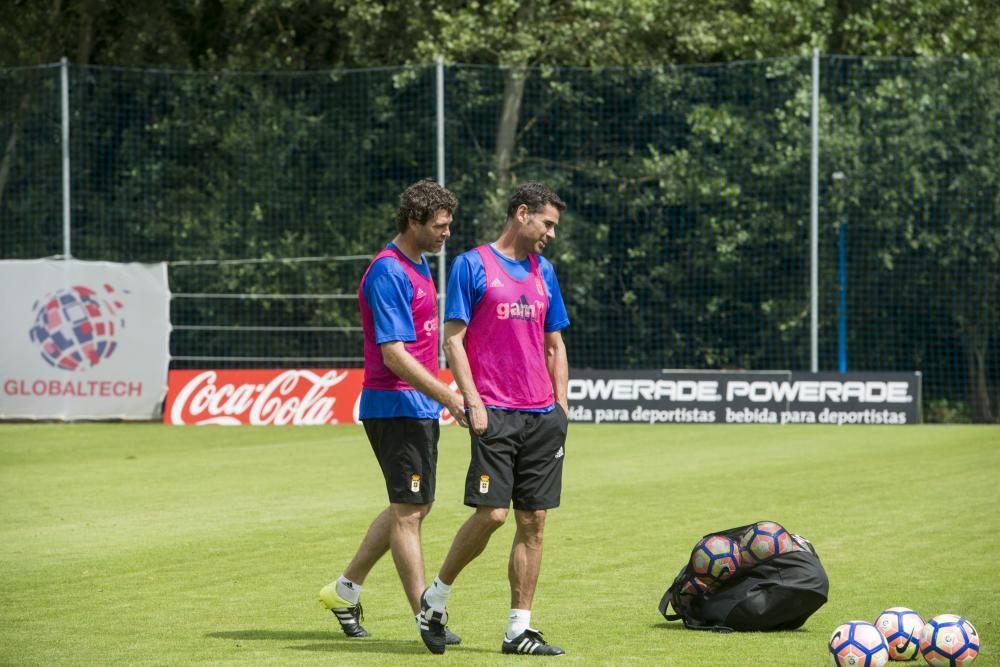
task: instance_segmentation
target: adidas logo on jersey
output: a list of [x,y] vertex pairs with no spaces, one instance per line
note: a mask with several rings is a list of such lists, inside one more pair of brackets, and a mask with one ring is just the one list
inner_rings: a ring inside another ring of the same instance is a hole
[[490,285],[491,288],[500,288],[504,287],[504,283],[501,282],[499,278],[494,278]]
[[564,449],[561,445],[554,457],[555,459],[562,458],[564,455]]
[[416,294],[417,299],[418,298],[422,298],[426,296],[426,292],[421,288],[418,287]]

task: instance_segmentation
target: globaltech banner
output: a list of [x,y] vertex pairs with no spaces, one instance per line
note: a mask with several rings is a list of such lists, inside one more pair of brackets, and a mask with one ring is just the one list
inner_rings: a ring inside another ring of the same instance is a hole
[[70,260],[0,260],[0,299],[5,315],[0,321],[0,419],[158,419],[165,394],[169,360],[170,300],[166,264],[124,264]]
[[576,422],[603,423],[696,423],[835,424],[876,424],[893,425],[914,424],[920,422],[921,376],[918,372],[853,373],[815,373],[787,371],[748,372],[702,371],[575,371],[570,372],[569,389],[570,420]]

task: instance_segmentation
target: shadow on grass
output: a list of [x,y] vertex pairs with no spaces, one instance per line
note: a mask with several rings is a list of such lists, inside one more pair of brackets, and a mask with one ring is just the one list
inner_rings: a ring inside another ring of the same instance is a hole
[[[680,621],[672,622],[661,621],[657,623],[653,623],[648,626],[651,628],[672,631],[689,631]],[[754,634],[770,634],[809,633],[808,629],[804,627],[788,630],[776,630],[755,632]],[[726,635],[730,634],[734,635],[747,634],[747,632],[723,631],[719,632],[706,629],[690,630],[696,632],[701,632],[710,635]]]
[[[340,653],[344,652],[365,653],[390,653],[416,655],[431,655],[418,639],[413,641],[401,640],[383,640],[367,638],[362,640],[335,641],[328,643],[285,647],[292,650]],[[463,645],[448,646],[447,653],[454,655],[455,652],[467,654],[476,653],[499,653],[499,651],[491,651],[481,648],[474,648]]]
[[668,622],[665,621],[657,623],[652,624],[648,627],[657,628],[667,630],[686,630],[682,622]]
[[[328,632],[315,631],[272,630],[253,629],[236,631],[223,631],[207,633],[205,637],[234,640],[255,640],[288,641],[319,640],[325,643],[284,647],[291,650],[323,652],[387,653],[420,655],[429,653],[417,637],[412,640],[379,639],[369,637],[360,639],[334,635]],[[456,651],[466,653],[491,653],[495,651],[461,645],[448,647],[449,652]]]
[[260,630],[243,630],[241,631],[225,631],[206,633],[205,637],[224,639],[241,640],[329,640],[338,638],[329,632],[319,631]]

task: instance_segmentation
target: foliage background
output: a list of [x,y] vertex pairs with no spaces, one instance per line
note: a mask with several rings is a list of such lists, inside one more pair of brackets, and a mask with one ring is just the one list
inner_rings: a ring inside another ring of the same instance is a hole
[[[114,0],[5,1],[0,22],[0,245],[3,257],[39,257],[61,253],[58,68],[43,65],[66,55],[72,62],[73,254],[79,258],[133,261],[262,258],[370,254],[391,235],[390,217],[401,185],[436,173],[433,59],[447,62],[447,183],[462,201],[452,252],[489,239],[498,229],[511,183],[537,178],[550,182],[571,205],[553,252],[574,323],[566,338],[574,367],[808,368],[809,55],[818,47],[822,58],[821,259],[821,369],[837,367],[837,225],[846,223],[848,346],[851,370],[922,370],[928,420],[1000,420],[1000,226],[998,222],[1000,5],[985,0],[669,1],[332,2],[284,0],[165,2],[139,6]],[[173,268],[174,292],[350,293],[358,276],[357,263],[265,264]],[[348,300],[175,301],[173,321],[339,328],[356,324],[356,307]],[[175,331],[173,354],[356,357],[357,332],[337,331],[228,337]]]

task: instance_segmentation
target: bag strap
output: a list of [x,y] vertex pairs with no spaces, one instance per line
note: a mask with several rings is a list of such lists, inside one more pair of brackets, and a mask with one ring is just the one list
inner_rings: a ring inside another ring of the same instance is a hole
[[715,633],[726,634],[736,632],[733,628],[727,626],[715,625],[705,625],[696,623],[685,618],[683,620],[685,628],[693,630],[717,632]]
[[[683,581],[688,571],[686,566],[677,579],[663,595],[659,604],[659,611],[667,621],[682,621],[685,628],[693,630],[711,631],[719,633],[731,633],[735,631],[732,627],[717,625],[708,625],[700,623],[692,617],[680,610],[674,607],[674,592],[678,585],[678,583]],[[672,609],[674,613],[668,613],[667,609]]]
[[[683,616],[679,614],[673,606],[673,595],[675,586],[673,583],[666,591],[662,597],[658,607],[659,611],[667,621],[672,621],[683,620]],[[668,613],[668,608],[673,609],[674,613],[672,614]]]

